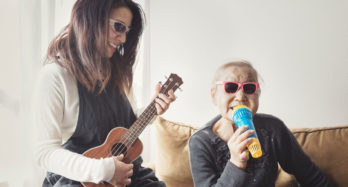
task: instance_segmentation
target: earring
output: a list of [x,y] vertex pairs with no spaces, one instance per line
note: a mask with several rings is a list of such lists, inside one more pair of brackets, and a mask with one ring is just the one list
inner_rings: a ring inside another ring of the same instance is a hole
[[124,55],[124,48],[123,44],[122,44],[118,46],[117,49],[121,57],[122,56]]

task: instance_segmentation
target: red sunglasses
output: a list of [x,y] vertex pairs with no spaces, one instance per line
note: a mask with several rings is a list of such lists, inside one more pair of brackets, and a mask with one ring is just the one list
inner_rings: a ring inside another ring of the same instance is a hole
[[230,81],[217,81],[216,84],[223,85],[224,85],[225,92],[229,94],[232,94],[236,92],[241,88],[243,88],[243,92],[246,94],[255,94],[259,86],[259,83],[255,82],[249,82],[241,83]]

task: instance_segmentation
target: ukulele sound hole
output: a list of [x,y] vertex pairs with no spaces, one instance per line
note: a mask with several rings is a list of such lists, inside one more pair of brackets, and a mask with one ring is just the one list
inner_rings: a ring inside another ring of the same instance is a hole
[[124,144],[120,143],[115,144],[112,148],[112,154],[113,156],[117,156],[121,154],[123,154],[125,157],[127,153],[127,148]]

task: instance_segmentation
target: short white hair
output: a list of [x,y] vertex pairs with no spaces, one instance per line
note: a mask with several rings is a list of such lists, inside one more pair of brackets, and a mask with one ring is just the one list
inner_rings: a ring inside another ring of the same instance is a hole
[[215,82],[219,80],[220,80],[221,75],[223,75],[224,71],[229,68],[232,67],[245,67],[249,68],[250,71],[254,76],[255,74],[256,82],[258,82],[258,79],[259,75],[255,68],[252,65],[249,61],[243,60],[239,60],[237,61],[233,61],[226,63],[222,65],[216,70],[213,80],[212,84],[212,88],[214,88],[216,86]]

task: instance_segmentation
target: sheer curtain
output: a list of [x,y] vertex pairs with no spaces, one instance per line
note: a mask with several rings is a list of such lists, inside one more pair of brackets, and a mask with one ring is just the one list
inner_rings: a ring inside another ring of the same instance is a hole
[[[0,187],[16,187],[41,186],[45,172],[38,168],[33,160],[33,153],[34,126],[30,124],[31,118],[31,104],[33,88],[41,65],[43,61],[50,40],[69,22],[71,9],[75,1],[73,0],[2,0],[0,3],[0,18],[3,25],[0,34],[1,41],[0,48],[2,60],[1,59],[0,80]],[[142,41],[135,70],[134,84],[138,107],[141,108],[149,102],[150,96],[154,91],[149,91],[149,68],[148,63],[149,56],[146,36],[148,31],[145,31]],[[143,153],[146,161],[150,159],[150,150],[146,149]],[[138,0],[138,2],[146,12],[146,0]],[[141,139],[146,146],[151,139],[144,135]],[[143,132],[148,134],[151,132]]]
[[1,22],[3,25],[1,31],[1,53],[0,96],[0,142],[1,146],[0,153],[0,186],[4,187],[8,186],[12,187],[16,186],[20,187],[25,186],[40,186],[36,181],[41,175],[37,171],[33,162],[32,152],[33,132],[29,122],[30,114],[30,105],[32,89],[40,62],[41,58],[41,15],[41,1],[37,0],[4,0],[0,2],[1,12]]
[[1,12],[1,22],[4,24],[1,31],[1,52],[2,59],[1,63],[0,94],[0,142],[1,146],[0,153],[0,186],[3,187],[41,186],[44,171],[38,169],[33,160],[33,152],[34,126],[30,123],[31,119],[31,104],[33,88],[49,42],[56,33],[59,21],[68,17],[70,10],[64,12],[63,9],[67,9],[75,1],[61,0],[54,1],[40,0],[4,0],[0,2]]

